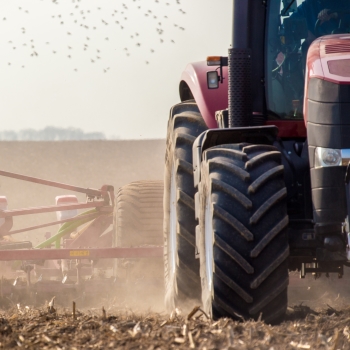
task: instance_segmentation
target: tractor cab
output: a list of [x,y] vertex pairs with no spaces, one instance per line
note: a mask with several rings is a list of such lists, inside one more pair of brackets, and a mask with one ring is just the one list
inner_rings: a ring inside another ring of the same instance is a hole
[[337,1],[317,0],[271,0],[268,7],[267,18],[266,45],[266,69],[267,85],[266,92],[267,102],[270,118],[293,119],[303,119],[304,86],[307,54],[310,46],[314,40],[322,36],[350,32],[350,2],[341,0]]

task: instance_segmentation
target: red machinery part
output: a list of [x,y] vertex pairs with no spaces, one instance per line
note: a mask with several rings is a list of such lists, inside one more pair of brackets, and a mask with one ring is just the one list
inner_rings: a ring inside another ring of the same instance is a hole
[[122,247],[110,248],[72,249],[37,249],[15,250],[8,250],[0,251],[0,261],[21,260],[41,260],[64,259],[87,259],[91,260],[100,259],[123,258],[140,258],[159,257],[163,257],[163,247],[153,247],[138,247],[126,248]]
[[0,170],[0,176],[3,176],[20,180],[39,184],[68,190],[85,194],[89,197],[105,197],[108,191],[113,190],[113,186],[104,185],[100,190],[96,189],[84,188],[77,186],[66,184],[48,180],[43,179],[29,176],[6,171]]
[[[216,67],[208,66],[206,61],[190,63],[181,75],[181,81],[186,83],[190,89],[193,96],[197,104],[203,118],[208,128],[217,128],[217,123],[215,119],[215,112],[217,111],[226,109],[228,105],[228,78],[227,67],[223,67],[223,83],[219,84],[219,89],[208,89],[207,80],[207,72],[215,70]],[[265,125],[276,125],[279,129],[279,137],[306,137],[306,131],[304,121],[288,120],[268,120]]]
[[8,210],[0,211],[0,218],[12,217],[17,216],[28,215],[42,213],[51,212],[55,212],[59,209],[65,210],[86,209],[90,208],[105,207],[106,205],[103,201],[92,201],[90,202],[73,204],[48,206],[42,207],[24,208],[12,210]]
[[215,119],[215,111],[226,109],[228,105],[228,86],[227,67],[223,67],[223,75],[224,79],[222,84],[219,84],[219,89],[208,89],[207,80],[207,72],[215,70],[217,67],[208,66],[206,61],[198,62],[188,64],[181,77],[181,80],[187,84],[191,91],[206,124],[210,128],[217,128],[217,123]]
[[51,212],[55,211],[60,212],[70,211],[70,214],[77,213],[77,209],[97,208],[100,213],[109,213],[113,211],[114,203],[114,187],[109,185],[103,185],[99,190],[79,187],[52,181],[0,170],[0,176],[3,176],[48,186],[69,190],[86,194],[87,198],[86,203],[80,203],[77,201],[75,196],[60,196],[56,198],[56,202],[59,205],[33,208],[27,208],[11,210],[0,210],[0,218],[5,218],[4,222],[0,228],[0,236],[21,232],[28,230],[32,230],[36,228],[51,226],[60,223],[71,221],[71,217],[62,218],[58,221],[18,230],[10,232],[13,222],[13,217],[17,216],[42,213]]
[[350,84],[350,35],[344,34],[337,34],[339,35],[323,36],[315,40],[311,45],[308,52],[306,71],[307,80],[306,81],[304,99],[304,120],[306,125],[308,118],[308,105],[307,101],[308,97],[309,83],[312,78],[316,78],[340,85],[346,84]]
[[[79,236],[70,240],[69,248],[59,249],[14,249],[0,250],[0,261],[20,260],[25,261],[64,259],[86,259],[91,260],[100,259],[123,258],[163,257],[163,247],[160,247],[110,248],[112,244],[112,230],[102,235],[112,223],[112,214],[114,206],[114,190],[113,186],[105,185],[98,190],[92,189],[86,189],[79,187],[46,180],[0,170],[0,175],[21,180],[37,183],[43,185],[70,190],[86,194],[88,198],[86,203],[79,203],[76,196],[69,195],[56,197],[56,205],[52,206],[11,210],[7,210],[7,201],[6,197],[0,197],[0,219],[5,220],[0,231],[0,235],[16,233],[76,220],[80,220],[89,218],[94,219],[83,231]],[[58,221],[25,228],[9,232],[12,225],[12,218],[16,216],[40,213],[52,212],[54,211],[59,212]],[[77,213],[77,209],[83,209],[86,208],[96,208],[96,213],[83,215],[72,218],[70,214]],[[90,247],[92,246],[100,248],[89,248],[81,249],[81,247]]]

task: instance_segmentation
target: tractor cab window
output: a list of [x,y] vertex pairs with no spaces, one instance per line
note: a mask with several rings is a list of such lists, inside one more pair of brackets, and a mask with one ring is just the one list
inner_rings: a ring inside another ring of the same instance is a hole
[[270,0],[268,4],[266,62],[267,105],[270,119],[303,119],[304,78],[307,52],[312,41],[321,36],[325,35],[350,32],[350,0]]

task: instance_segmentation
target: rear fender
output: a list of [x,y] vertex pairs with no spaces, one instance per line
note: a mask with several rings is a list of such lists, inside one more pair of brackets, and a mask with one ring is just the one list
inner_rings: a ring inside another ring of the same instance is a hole
[[275,126],[259,126],[255,127],[244,127],[238,128],[216,129],[207,130],[197,137],[193,145],[193,161],[194,183],[195,188],[197,188],[201,177],[200,172],[202,156],[203,152],[207,149],[218,145],[244,143],[245,142],[255,144],[263,144],[272,145],[277,138],[278,132],[278,128]]
[[217,123],[215,119],[215,111],[226,109],[228,106],[228,86],[227,67],[223,67],[223,83],[219,84],[219,89],[208,89],[207,82],[207,72],[215,70],[217,67],[209,67],[205,61],[201,62],[197,62],[188,64],[181,77],[180,88],[180,94],[181,102],[190,99],[194,99],[198,106],[200,112],[208,128],[217,128]]

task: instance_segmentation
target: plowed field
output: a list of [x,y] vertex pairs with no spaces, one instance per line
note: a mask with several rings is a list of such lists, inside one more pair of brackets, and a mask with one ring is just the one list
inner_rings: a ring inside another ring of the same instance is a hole
[[189,314],[179,315],[174,312],[171,316],[149,312],[144,313],[130,310],[120,310],[114,309],[108,310],[104,318],[102,309],[91,309],[83,312],[77,311],[74,320],[71,310],[59,308],[51,313],[45,307],[34,309],[27,307],[20,307],[0,314],[0,348],[37,349],[175,349],[270,349],[350,349],[350,308],[344,304],[336,309],[328,306],[320,310],[313,310],[306,306],[289,307],[286,321],[279,325],[273,326],[257,321],[239,322],[224,318],[217,321],[208,320],[199,310],[193,317],[189,318]]
[[[314,284],[308,281],[299,287],[299,292],[291,300],[285,321],[279,325],[267,325],[260,321],[235,321],[228,319],[211,321],[199,309],[193,316],[190,311],[197,305],[191,305],[187,311],[175,310],[171,315],[161,312],[162,294],[155,296],[153,301],[146,302],[147,289],[135,296],[136,304],[121,302],[116,294],[115,300],[101,301],[89,308],[82,309],[78,302],[74,318],[72,314],[72,308],[55,305],[50,309],[45,299],[37,306],[7,302],[6,309],[0,310],[0,348],[21,349],[165,349],[173,348],[186,349],[194,348],[205,349],[350,349],[350,300],[333,288],[338,282],[332,279],[324,279]],[[154,141],[91,141],[67,142],[0,142],[1,169],[78,185],[98,188],[104,184],[112,184],[117,188],[135,180],[146,179],[163,179],[164,140]],[[9,208],[15,208],[54,204],[54,196],[71,193],[5,178],[0,178],[0,195],[8,196]],[[15,218],[15,229],[57,219],[54,213],[35,217]],[[24,233],[20,239],[30,240],[35,243],[43,239],[45,231],[39,231]],[[348,284],[345,278],[341,284],[343,290]],[[78,195],[80,200],[84,200],[83,196]],[[101,310],[103,305],[107,313]]]

